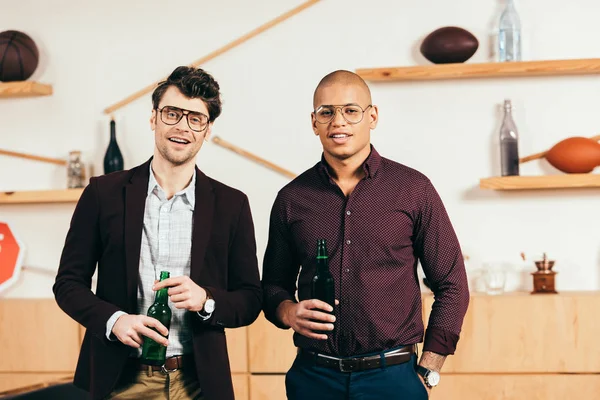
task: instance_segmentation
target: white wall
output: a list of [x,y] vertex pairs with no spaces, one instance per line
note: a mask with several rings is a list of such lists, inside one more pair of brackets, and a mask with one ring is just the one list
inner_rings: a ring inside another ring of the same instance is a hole
[[[556,261],[558,290],[597,290],[600,286],[600,210],[595,189],[509,193],[478,190],[479,179],[498,173],[498,159],[493,142],[499,123],[499,106],[505,97],[513,99],[523,155],[541,151],[567,136],[598,134],[597,98],[600,91],[599,77],[554,77],[550,78],[463,80],[435,82],[371,84],[374,102],[379,105],[380,122],[372,141],[382,155],[421,170],[433,181],[444,200],[463,247],[476,266],[488,257],[516,260],[521,250],[533,258],[545,251]],[[107,144],[109,123],[101,110],[173,71],[174,67],[190,63],[299,4],[300,0],[220,1],[182,0],[170,3],[154,0],[80,2],[75,0],[0,2],[0,30],[15,29],[29,33],[41,49],[41,63],[33,78],[54,85],[53,97],[0,100],[0,148],[65,159],[69,150],[80,149],[99,174],[102,170],[102,158]],[[221,84],[224,101],[223,115],[218,119],[212,133],[298,174],[320,158],[320,146],[308,123],[313,89],[322,76],[335,69],[411,65],[422,62],[415,50],[423,36],[442,25],[458,25],[472,31],[482,44],[471,62],[488,61],[488,38],[500,6],[496,0],[418,1],[396,0],[324,0],[289,20],[203,65]],[[599,58],[600,3],[593,0],[522,0],[517,3],[524,27],[525,59]],[[27,247],[25,265],[46,269],[50,274],[24,270],[20,282],[1,295],[9,297],[50,297],[53,280],[74,205],[0,205],[0,221],[9,221]],[[197,163],[208,174],[249,194],[255,222],[260,262],[266,245],[268,214],[276,193],[289,179],[211,143],[202,148]],[[149,128],[150,94],[116,112],[118,136],[127,169],[145,161],[152,154],[153,138]],[[0,191],[62,188],[66,186],[63,167],[0,156]],[[522,175],[557,173],[541,161],[522,165]]]

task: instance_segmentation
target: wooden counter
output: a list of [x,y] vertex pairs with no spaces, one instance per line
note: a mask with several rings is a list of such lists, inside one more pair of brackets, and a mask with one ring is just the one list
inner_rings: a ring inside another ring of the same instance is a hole
[[[600,347],[595,343],[600,334],[600,327],[594,321],[600,307],[600,292],[564,292],[557,295],[531,295],[527,293],[512,293],[494,296],[473,293],[455,356],[448,357],[442,372],[441,385],[434,390],[431,398],[435,400],[542,400],[563,399],[575,395],[584,399],[600,398]],[[83,330],[59,309],[53,299],[33,300],[11,299],[0,301],[0,337],[3,342],[3,355],[0,359],[0,392],[72,375],[76,362]],[[293,362],[296,352],[292,342],[292,330],[279,330],[261,317],[249,327],[226,331],[230,361],[237,400],[285,400],[284,375]],[[433,300],[431,295],[423,295],[424,318],[428,318]]]

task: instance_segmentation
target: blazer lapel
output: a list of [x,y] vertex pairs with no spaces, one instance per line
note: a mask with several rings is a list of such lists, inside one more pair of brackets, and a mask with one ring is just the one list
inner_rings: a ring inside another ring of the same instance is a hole
[[127,295],[130,307],[129,312],[133,312],[136,308],[138,279],[142,234],[144,214],[148,188],[149,176],[150,160],[138,167],[132,176],[129,183],[125,188],[125,224],[124,231],[125,253],[125,259],[127,271]]
[[214,194],[212,186],[208,178],[196,166],[196,177],[194,219],[192,238],[190,277],[196,282],[201,281],[203,260],[205,255],[212,228],[215,202]]

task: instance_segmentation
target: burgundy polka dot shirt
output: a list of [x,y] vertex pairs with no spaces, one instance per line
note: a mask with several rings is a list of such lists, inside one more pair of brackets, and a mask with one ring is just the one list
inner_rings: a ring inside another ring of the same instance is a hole
[[326,341],[310,339],[295,332],[294,343],[298,347],[340,357],[383,351],[394,347],[422,342],[424,333],[420,290],[417,275],[417,265],[419,258],[425,274],[435,294],[435,298],[423,349],[445,355],[454,353],[469,300],[468,285],[459,242],[440,198],[429,179],[417,171],[382,157],[373,149],[363,165],[366,175],[347,198],[330,176],[324,159],[285,186],[278,194],[271,212],[268,244],[264,258],[263,275],[265,317],[278,326],[285,328],[275,316],[276,307],[285,299],[294,301],[297,288],[299,300],[309,299],[312,278],[316,268],[317,239],[327,239],[330,270],[334,278],[336,298],[341,302],[335,309],[336,321],[334,330]]

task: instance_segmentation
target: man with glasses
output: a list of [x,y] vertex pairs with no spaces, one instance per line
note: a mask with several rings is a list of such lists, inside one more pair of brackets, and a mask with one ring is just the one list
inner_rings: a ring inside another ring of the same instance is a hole
[[[222,113],[219,86],[212,76],[201,69],[178,67],[153,92],[150,125],[154,133],[154,155],[145,163],[132,169],[90,179],[77,205],[66,240],[53,290],[58,304],[68,315],[87,328],[74,380],[76,385],[90,391],[92,399],[185,399],[234,400],[224,329],[252,324],[260,312],[262,297],[258,270],[253,222],[246,195],[203,174],[196,166],[196,157],[204,141],[209,138],[214,121]],[[157,290],[167,286],[172,317],[169,330],[157,320],[146,315]],[[146,337],[166,346],[167,359],[163,365],[146,365],[140,360],[142,343]],[[170,272],[170,279],[157,282],[161,270]],[[91,290],[92,276],[97,272],[98,279],[95,294]]]
[[[415,170],[381,156],[370,143],[370,135],[378,121],[378,107],[372,104],[370,89],[360,77],[350,71],[336,71],[322,78],[313,95],[312,130],[320,140],[323,150],[321,161],[280,190],[271,211],[269,236],[263,267],[264,312],[268,320],[282,329],[293,329],[298,355],[286,378],[287,397],[291,400],[359,399],[364,400],[397,399],[427,399],[430,391],[440,380],[439,372],[446,356],[454,353],[469,300],[467,280],[459,243],[440,197],[427,177]],[[316,268],[316,251],[318,239],[326,239],[329,252],[329,268],[335,282],[335,307],[311,297],[311,280]],[[422,321],[420,288],[417,275],[418,260],[436,296],[426,334]],[[416,346],[424,337],[423,353],[417,364]]]

